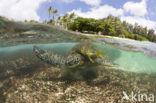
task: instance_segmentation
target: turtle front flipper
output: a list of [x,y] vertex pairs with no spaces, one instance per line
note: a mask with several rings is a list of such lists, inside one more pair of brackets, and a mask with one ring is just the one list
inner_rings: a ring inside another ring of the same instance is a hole
[[111,62],[100,58],[96,58],[95,61],[98,65],[99,64],[109,67],[118,67],[120,65],[114,64]]
[[54,66],[56,66],[60,67],[65,65],[65,63],[66,59],[62,56],[57,54],[54,54],[54,53],[43,50],[42,50],[36,46],[34,46],[33,49],[34,52],[37,57],[43,61]]

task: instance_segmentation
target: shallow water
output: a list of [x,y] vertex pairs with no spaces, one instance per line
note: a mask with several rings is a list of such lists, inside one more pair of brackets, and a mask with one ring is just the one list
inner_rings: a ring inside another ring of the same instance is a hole
[[[105,44],[95,43],[93,44],[97,45],[100,49],[101,47],[102,52],[107,55],[108,62],[109,61],[113,63],[119,65],[119,67],[112,67],[115,69],[120,69],[126,71],[140,73],[148,73],[146,74],[156,73],[156,59],[146,55],[144,53],[140,52],[138,52],[126,51],[111,47],[111,46]],[[74,42],[72,42],[74,43],[61,43],[43,44],[30,44],[20,45],[8,47],[4,47],[0,48],[0,60],[3,61],[6,59],[10,58],[10,60],[13,59],[17,59],[23,57],[24,60],[24,57],[30,58],[25,61],[29,62],[34,64],[32,65],[40,65],[37,63],[37,59],[34,55],[32,49],[33,51],[33,46],[35,45],[39,47],[44,50],[46,50],[59,54],[66,56],[73,46],[74,47],[77,43]],[[3,69],[5,65],[8,67],[7,65],[8,64],[3,64]],[[31,58],[35,58],[34,60]],[[11,64],[10,67],[12,66]],[[38,64],[35,64],[36,63]]]
[[117,69],[119,69],[132,72],[143,73],[148,73],[148,74],[152,73],[156,73],[156,58],[151,58],[153,57],[148,56],[141,52],[138,52],[126,51],[111,47],[107,45],[103,46],[104,45],[100,45],[98,44],[101,49],[110,57],[111,60],[113,58],[111,57],[118,56],[115,60],[113,60],[114,63],[120,65],[119,67],[114,67]]
[[153,57],[151,58],[156,58],[156,43],[151,42],[147,41],[138,41],[129,39],[117,38],[98,38],[98,40],[111,45],[111,46],[115,47],[128,51],[137,51],[142,52],[147,55]]
[[[12,103],[21,102],[31,103],[35,102],[48,103],[54,101],[59,101],[65,103],[73,102],[80,99],[86,102],[96,103],[100,101],[108,103],[108,102],[119,103],[126,103],[121,101],[123,95],[123,91],[129,94],[133,91],[136,93],[156,93],[156,58],[156,47],[155,43],[147,42],[141,42],[132,40],[114,39],[98,39],[105,43],[103,44],[93,42],[93,40],[78,33],[60,29],[58,27],[54,27],[50,25],[34,24],[30,24],[11,22],[0,17],[0,30],[4,31],[0,35],[0,103]],[[73,46],[81,42],[92,42],[100,48],[101,48],[102,52],[107,55],[107,60],[114,64],[118,64],[120,67],[108,68],[98,64],[98,66],[93,64],[82,66],[76,69],[60,69],[44,62],[37,58],[33,51],[33,47],[34,45],[44,50],[48,50],[48,51],[66,56]],[[65,78],[66,75],[69,78]],[[81,81],[77,81],[78,78]],[[89,77],[91,79],[88,81]],[[70,80],[75,80],[71,82]]]

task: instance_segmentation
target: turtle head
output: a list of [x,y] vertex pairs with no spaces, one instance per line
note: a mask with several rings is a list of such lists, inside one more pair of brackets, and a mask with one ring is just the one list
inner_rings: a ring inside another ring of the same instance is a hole
[[83,64],[85,62],[82,60],[82,56],[79,54],[71,54],[73,55],[69,55],[66,59],[66,64],[67,68],[75,68]]

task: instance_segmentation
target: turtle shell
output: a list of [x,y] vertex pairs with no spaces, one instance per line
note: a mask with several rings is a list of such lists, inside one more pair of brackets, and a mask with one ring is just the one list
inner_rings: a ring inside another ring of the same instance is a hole
[[88,62],[95,63],[95,59],[97,58],[106,59],[106,56],[105,55],[101,53],[101,51],[98,47],[93,44],[89,42],[82,42],[84,43],[80,43],[74,47],[73,47],[69,53],[69,55],[74,54],[78,54],[82,56],[84,58],[80,60],[84,60],[84,62]]

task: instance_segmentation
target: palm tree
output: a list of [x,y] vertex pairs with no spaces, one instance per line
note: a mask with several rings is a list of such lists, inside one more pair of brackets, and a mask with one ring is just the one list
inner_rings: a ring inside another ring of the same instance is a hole
[[48,9],[49,19],[52,14],[52,20],[51,18],[50,22],[55,24],[55,16],[58,12],[58,10],[57,9],[53,9],[51,5]]
[[67,29],[67,27],[68,23],[73,21],[74,18],[75,20],[75,13],[71,13],[70,16],[68,13],[63,16],[59,16],[57,19],[57,23],[59,23],[62,27]]
[[63,23],[65,28],[67,29],[67,25],[69,20],[69,16],[70,15],[66,14],[62,17],[62,21]]
[[49,18],[51,15],[52,7],[51,6],[48,8]]
[[61,24],[61,17],[60,15],[57,19],[57,22],[60,26]]
[[56,9],[52,9],[53,19],[55,22],[55,16],[58,12],[58,10]]
[[74,12],[70,14],[69,17],[69,21],[71,22],[75,17],[76,16]]

